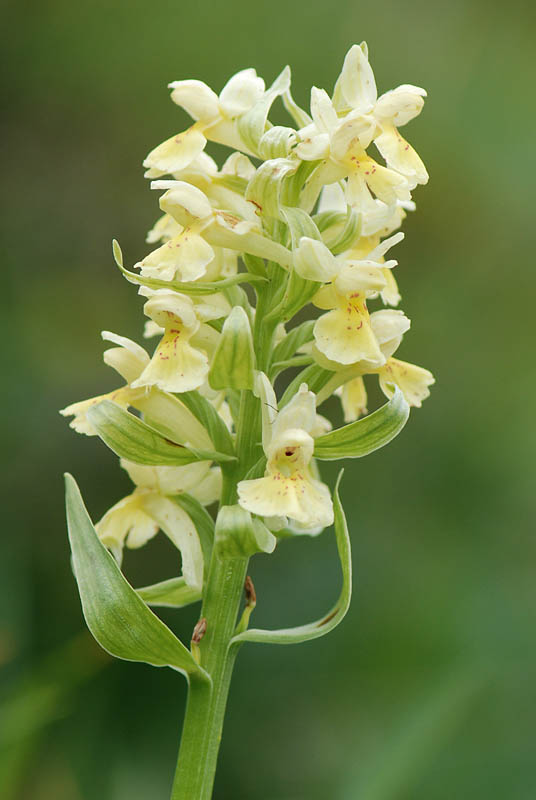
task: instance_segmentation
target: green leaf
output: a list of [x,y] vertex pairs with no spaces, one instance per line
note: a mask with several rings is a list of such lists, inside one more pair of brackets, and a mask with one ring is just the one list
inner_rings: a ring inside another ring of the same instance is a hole
[[304,369],[291,381],[278,404],[280,409],[288,403],[296,393],[302,383],[307,383],[309,390],[317,394],[332,377],[334,373],[323,368],[314,363]]
[[306,321],[287,332],[284,338],[274,349],[272,356],[273,363],[286,361],[294,355],[300,347],[313,339],[314,320],[306,320]]
[[315,441],[314,457],[324,460],[333,460],[343,458],[355,458],[364,456],[380,448],[390,442],[403,428],[409,416],[409,407],[401,390],[395,384],[390,384],[394,390],[394,395],[386,404],[368,416],[319,437]]
[[184,607],[200,600],[202,596],[201,591],[188,585],[183,577],[182,576],[139,588],[136,590],[141,599],[151,606],[171,607],[178,608]]
[[264,260],[258,256],[254,256],[250,254],[245,253],[242,255],[242,259],[247,269],[250,274],[254,274],[262,277],[267,278],[266,266]]
[[351,547],[345,516],[339,497],[338,489],[342,474],[341,470],[334,492],[333,500],[334,504],[334,522],[336,541],[341,567],[343,584],[339,598],[334,607],[321,619],[311,623],[293,628],[274,630],[251,629],[237,635],[231,640],[231,644],[236,644],[247,641],[260,643],[291,644],[305,642],[322,636],[330,632],[342,621],[348,610],[351,598],[352,584]]
[[234,448],[233,439],[229,431],[222,418],[211,403],[196,390],[180,394],[180,400],[205,428],[214,446],[219,452],[231,457],[226,460],[234,460]]
[[160,619],[155,616],[123,576],[115,560],[100,541],[85,507],[76,482],[70,475],[66,475],[66,500],[68,527],[75,575],[78,585],[84,616],[89,629],[99,644],[112,655],[125,660],[140,661],[156,666],[169,666],[186,675],[209,678],[196,662],[190,652]]
[[100,437],[109,448],[119,456],[139,464],[156,466],[165,465],[182,465],[205,460],[224,462],[235,460],[233,456],[221,453],[194,449],[175,442],[163,436],[160,432],[148,425],[137,417],[121,408],[110,400],[105,400],[88,410],[88,418]]
[[150,392],[135,396],[132,401],[132,406],[143,415],[142,419],[150,426],[156,429],[160,434],[174,442],[203,450],[209,450],[214,449],[214,445],[202,423],[197,419],[178,397],[153,387]]
[[270,372],[272,380],[282,372],[288,369],[300,367],[305,365],[309,365],[313,363],[313,359],[312,356],[304,354],[305,355],[298,355],[284,361],[278,361],[273,363]]
[[255,355],[251,330],[248,317],[242,306],[235,306],[225,321],[211,365],[208,377],[210,385],[213,389],[253,389],[255,362]]
[[123,267],[123,256],[118,242],[114,239],[113,244],[114,259],[121,272],[129,282],[155,289],[163,288],[194,296],[210,295],[241,283],[253,283],[266,282],[266,278],[261,275],[247,273],[239,273],[223,280],[214,282],[192,282],[168,281],[155,278],[146,277],[130,271]]

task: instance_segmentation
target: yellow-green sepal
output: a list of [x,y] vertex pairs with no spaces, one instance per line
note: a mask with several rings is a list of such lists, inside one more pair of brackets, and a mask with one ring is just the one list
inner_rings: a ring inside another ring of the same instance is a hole
[[255,360],[253,341],[250,324],[247,314],[241,306],[235,306],[224,323],[218,344],[212,360],[208,378],[212,389],[252,389],[254,380]]

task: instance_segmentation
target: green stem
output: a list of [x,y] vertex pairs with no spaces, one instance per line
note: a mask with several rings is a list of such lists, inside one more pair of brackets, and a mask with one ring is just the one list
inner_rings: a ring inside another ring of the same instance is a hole
[[228,694],[237,648],[229,649],[229,644],[234,632],[247,569],[247,558],[221,558],[218,554],[218,549],[214,548],[201,615],[206,619],[206,632],[200,644],[201,664],[211,677],[212,683],[191,680],[189,688],[188,702],[181,740],[180,753],[174,780],[171,800],[210,800],[213,786]]
[[[197,680],[190,681],[187,706],[171,800],[211,800],[230,682],[238,648],[229,646],[236,629],[237,619],[246,576],[248,559],[223,557],[216,545],[212,554],[200,618],[206,620],[206,631],[199,645],[201,664],[211,678],[211,684]],[[241,392],[240,408],[236,437],[236,451],[238,462],[235,469],[225,471],[222,490],[221,505],[236,504],[236,486],[259,458],[261,435],[259,401],[250,390]],[[269,369],[271,348],[276,321],[265,325],[264,319],[273,301],[273,285],[259,290],[254,337],[258,369]]]

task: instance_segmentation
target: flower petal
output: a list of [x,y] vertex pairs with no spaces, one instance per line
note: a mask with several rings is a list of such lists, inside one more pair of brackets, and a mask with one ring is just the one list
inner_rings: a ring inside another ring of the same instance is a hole
[[[383,126],[383,133],[375,139],[375,144],[390,168],[396,170],[406,177],[414,184],[427,184],[429,177],[426,168],[416,152],[407,141],[402,138],[395,126]],[[407,199],[398,192],[397,197],[402,200]]]
[[168,88],[172,89],[171,98],[177,105],[185,109],[190,116],[195,120],[210,121],[216,118],[219,113],[218,95],[203,82],[198,80],[182,80],[169,83]]
[[419,366],[393,358],[389,358],[386,364],[378,372],[381,388],[385,395],[390,398],[394,393],[392,387],[393,383],[399,386],[403,393],[406,400],[410,406],[421,407],[422,401],[430,395],[429,386],[435,383],[435,379],[431,372]]
[[103,352],[103,359],[105,363],[115,369],[124,379],[129,384],[139,376],[149,361],[149,357],[145,349],[130,339],[118,335],[108,331],[102,331],[101,335],[104,340],[112,342],[120,346],[116,348],[111,348]]
[[180,233],[152,252],[141,261],[136,264],[134,268],[140,268],[142,276],[153,277],[163,280],[175,280],[178,271],[180,280],[187,281],[194,281],[206,274],[206,266],[214,259],[214,252],[211,246],[192,228],[187,227]]
[[381,366],[385,360],[372,330],[367,312],[363,311],[357,302],[349,303],[343,308],[338,308],[323,315],[315,322],[314,333],[317,349],[331,360],[345,365],[354,363],[365,359],[376,366]]
[[424,98],[427,94],[425,90],[419,87],[408,85],[402,85],[393,89],[380,96],[374,109],[374,116],[381,121],[399,127],[405,124],[420,114],[424,104]]
[[219,102],[221,111],[228,117],[235,117],[243,114],[250,110],[263,96],[265,88],[265,84],[263,79],[257,76],[255,69],[249,68],[241,71],[232,76],[222,90],[219,96]]
[[160,170],[164,173],[172,173],[184,169],[203,151],[206,144],[206,138],[198,128],[192,126],[191,128],[170,138],[151,151],[143,162],[143,167]]
[[334,95],[334,102],[337,110],[357,109],[363,113],[371,111],[376,101],[377,93],[374,75],[368,60],[368,50],[365,43],[359,45],[352,45],[345,58],[342,70],[336,85]]
[[262,516],[269,517],[275,517],[286,516],[302,524],[326,527],[333,523],[333,509],[331,497],[328,487],[322,483],[307,476],[285,478],[277,474],[254,480],[241,481],[237,487],[240,505],[245,509]]

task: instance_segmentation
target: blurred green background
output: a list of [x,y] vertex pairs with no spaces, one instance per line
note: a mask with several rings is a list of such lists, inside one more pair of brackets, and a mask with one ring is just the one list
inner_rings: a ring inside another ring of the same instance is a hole
[[[406,132],[430,170],[431,184],[414,192],[418,209],[405,226],[407,239],[397,250],[404,309],[414,322],[400,356],[432,369],[438,378],[431,397],[391,446],[347,467],[342,490],[353,539],[356,578],[353,605],[345,622],[329,638],[292,648],[245,646],[238,660],[221,754],[215,800],[452,800],[532,800],[536,795],[534,448],[534,132],[535,4],[489,0],[338,2],[221,2],[22,0],[3,4],[4,115],[3,208],[2,364],[3,532],[0,549],[0,795],[7,800],[163,800],[169,796],[186,688],[174,672],[109,660],[85,634],[68,555],[60,474],[67,468],[77,477],[94,520],[128,491],[128,479],[100,441],[76,436],[56,412],[68,403],[112,388],[115,378],[101,362],[101,328],[140,338],[141,301],[112,265],[110,239],[119,238],[129,265],[146,253],[145,233],[157,215],[157,199],[142,178],[141,160],[153,146],[186,126],[187,117],[168,100],[169,80],[199,77],[218,91],[233,72],[251,65],[269,82],[290,62],[296,99],[306,105],[311,84],[331,89],[349,45],[367,39],[380,92],[405,82],[425,86],[430,94],[423,113]],[[292,625],[324,613],[339,589],[332,532],[317,539],[283,543],[274,557],[256,557],[251,568],[259,599],[256,625]],[[146,550],[127,556],[127,573],[140,583],[170,575],[170,549],[158,538]],[[188,639],[198,610],[194,607],[162,615],[179,634]]]

